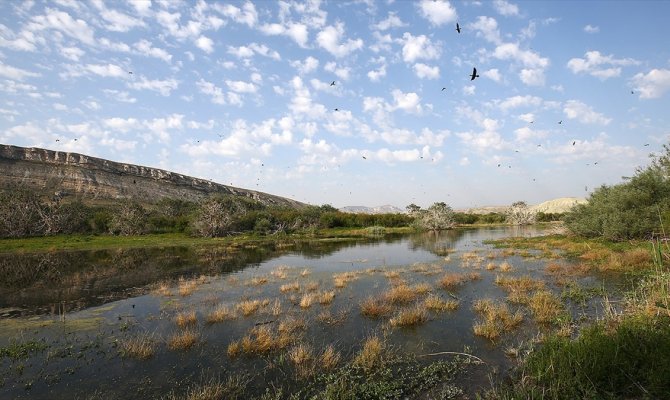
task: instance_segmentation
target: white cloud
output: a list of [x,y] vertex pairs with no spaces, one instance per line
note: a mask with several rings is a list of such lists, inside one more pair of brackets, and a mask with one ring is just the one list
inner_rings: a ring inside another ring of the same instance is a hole
[[282,35],[290,37],[293,40],[302,48],[306,48],[309,37],[308,27],[304,24],[290,22],[285,25],[273,23],[274,24],[265,24],[260,26],[259,28],[262,33],[269,35]]
[[382,64],[378,69],[368,71],[367,75],[370,80],[374,82],[379,82],[381,78],[386,76],[386,64]]
[[110,31],[119,32],[126,32],[132,29],[137,27],[141,27],[145,26],[144,22],[141,20],[130,16],[117,10],[103,9],[100,14],[104,20],[109,23],[104,27]]
[[345,42],[341,43],[342,38],[344,34],[344,26],[340,21],[333,26],[327,26],[317,34],[317,41],[318,45],[326,50],[334,56],[338,58],[343,57],[354,51],[363,48],[363,39],[349,39]]
[[143,76],[138,80],[140,81],[129,82],[128,85],[130,88],[138,90],[149,90],[158,92],[164,96],[169,96],[172,90],[176,90],[180,83],[176,79],[158,80],[150,80]]
[[434,66],[432,67],[422,63],[416,63],[414,66],[414,70],[417,77],[424,79],[435,79],[439,78],[440,70],[438,66]]
[[226,80],[225,82],[228,87],[234,92],[241,93],[255,93],[257,90],[257,86],[252,83],[241,81],[236,81]]
[[334,73],[337,77],[343,80],[349,80],[351,70],[349,69],[351,68],[338,66],[335,62],[329,62],[324,66],[324,70]]
[[631,80],[634,90],[639,93],[640,98],[647,99],[659,98],[670,89],[670,70],[666,69],[653,69],[646,74],[640,73],[636,74]]
[[376,29],[381,31],[386,30],[393,28],[403,27],[409,25],[402,22],[395,12],[389,12],[387,18],[372,26]]
[[608,125],[611,121],[611,119],[607,118],[602,114],[596,112],[589,106],[577,100],[568,100],[565,105],[563,111],[567,118],[572,119],[576,119],[583,123],[593,124]]
[[25,70],[7,65],[0,61],[0,76],[12,79],[18,80],[22,80],[27,77],[37,77],[41,75],[41,74]]
[[218,87],[214,84],[210,82],[200,79],[196,84],[198,90],[202,93],[210,96],[213,103],[222,105],[226,104],[226,99],[225,94],[222,89]]
[[134,7],[136,12],[141,15],[147,15],[150,9],[152,4],[151,0],[129,0],[128,3],[129,4]]
[[519,11],[518,6],[509,2],[505,0],[494,0],[493,5],[498,13],[504,16],[515,16],[519,15]]
[[234,20],[236,23],[245,24],[251,28],[255,26],[258,20],[258,14],[253,3],[248,1],[240,8],[239,8],[231,4],[222,5],[216,5],[215,8],[224,15]]
[[172,57],[166,50],[160,48],[154,47],[151,42],[145,39],[143,39],[133,45],[135,49],[139,51],[143,55],[147,55],[156,58],[160,59],[170,64]]
[[26,29],[31,32],[51,29],[59,31],[70,37],[89,45],[95,45],[94,32],[83,19],[73,19],[67,12],[46,8],[46,15],[34,16],[27,25]]
[[408,113],[419,114],[423,111],[421,103],[421,99],[416,93],[412,92],[405,93],[398,89],[394,89],[391,93],[394,99],[394,103],[391,109],[396,110],[400,109]]
[[296,116],[300,117],[304,116],[315,119],[322,118],[326,113],[326,108],[321,104],[313,102],[309,91],[305,86],[301,78],[297,76],[291,80],[291,86],[294,91],[294,94],[288,107]]
[[296,60],[291,62],[290,65],[295,68],[301,75],[305,75],[310,73],[314,71],[318,68],[319,64],[319,60],[311,56],[309,56],[302,61]]
[[440,54],[440,50],[438,46],[434,45],[428,37],[424,35],[414,36],[411,33],[405,32],[401,41],[403,44],[402,53],[404,62],[412,63],[419,59],[425,59],[429,60],[438,58]]
[[200,35],[196,40],[195,43],[196,47],[200,48],[200,49],[209,54],[211,54],[214,50],[214,44],[213,40],[205,36]]
[[254,42],[249,44],[248,46],[241,46],[239,47],[229,46],[227,52],[239,58],[250,58],[257,54],[277,60],[281,60],[281,57],[277,51],[272,50],[264,44],[259,44]]
[[468,25],[471,30],[475,31],[477,37],[483,37],[487,41],[496,44],[500,44],[501,42],[500,31],[499,31],[497,22],[494,18],[486,16],[479,16],[475,22]]
[[60,50],[60,54],[64,57],[72,61],[79,62],[81,57],[86,53],[78,47],[62,47]]
[[116,78],[127,77],[128,74],[126,70],[122,68],[117,65],[111,64],[86,64],[83,68],[86,72],[94,74],[99,76],[106,77],[112,77]]
[[619,59],[614,58],[612,55],[603,55],[598,51],[589,51],[585,53],[585,58],[573,58],[568,61],[567,66],[574,74],[587,73],[602,80],[618,76],[622,73],[620,67],[624,66],[639,65],[640,62],[631,58]]
[[598,26],[593,26],[589,24],[585,26],[584,26],[583,30],[587,33],[592,33],[590,34],[597,33],[598,33],[600,29]]
[[519,76],[521,81],[528,86],[544,86],[545,80],[544,69],[538,68],[525,68],[520,71]]
[[418,149],[406,150],[394,150],[394,151],[384,148],[379,150],[374,153],[376,159],[378,159],[388,163],[401,162],[409,162],[419,160],[421,154]]
[[548,132],[543,130],[534,130],[529,127],[523,127],[515,130],[515,137],[518,142],[525,142],[540,139],[546,138],[548,136]]
[[504,112],[508,112],[509,110],[521,107],[539,107],[542,103],[542,99],[538,97],[529,95],[521,96],[517,95],[508,98],[502,101],[494,101],[500,110]]
[[125,133],[139,128],[141,126],[141,122],[134,118],[128,118],[126,119],[118,117],[106,119],[105,118],[102,122],[105,127]]
[[451,5],[449,1],[437,0],[421,0],[418,6],[421,16],[429,21],[434,26],[440,26],[444,24],[456,21],[457,15],[455,8]]
[[513,60],[524,66],[519,73],[520,80],[525,84],[531,86],[542,86],[545,82],[544,70],[549,66],[549,59],[541,56],[533,51],[520,49],[517,43],[505,43],[497,46],[493,53],[493,57],[502,60]]
[[137,99],[135,98],[130,96],[128,92],[124,91],[120,91],[111,89],[103,89],[103,92],[108,96],[119,102],[132,103],[136,103]]
[[482,75],[483,76],[488,78],[494,81],[499,83],[502,81],[502,77],[499,71],[500,70],[493,68],[495,69],[490,69],[485,71],[481,73]]

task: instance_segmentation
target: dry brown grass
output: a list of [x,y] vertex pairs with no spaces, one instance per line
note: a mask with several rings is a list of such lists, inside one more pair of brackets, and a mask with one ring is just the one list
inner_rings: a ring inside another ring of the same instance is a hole
[[319,286],[320,286],[319,282],[315,281],[311,281],[306,284],[305,287],[308,292],[312,292],[318,290]]
[[325,291],[318,294],[316,298],[318,302],[322,305],[326,305],[331,304],[334,299],[335,295],[335,291],[334,290],[332,291]]
[[312,375],[314,371],[314,367],[313,363],[314,357],[312,347],[302,343],[291,348],[288,352],[288,358],[292,363],[298,376],[304,378]]
[[373,297],[367,297],[360,305],[361,309],[361,313],[366,316],[372,318],[380,318],[390,314],[391,310],[392,310],[390,305],[382,299],[378,299]]
[[306,330],[307,325],[306,321],[302,318],[290,317],[280,322],[277,329],[281,334],[292,335],[296,335],[301,332]]
[[195,290],[197,286],[197,281],[195,280],[185,280],[182,278],[179,279],[178,287],[178,291],[181,296],[188,296],[192,294]]
[[275,300],[270,308],[270,314],[274,316],[278,316],[281,315],[282,311],[282,307],[281,302],[279,299],[275,299]]
[[300,274],[301,277],[306,277],[310,275],[311,274],[311,270],[306,268],[302,270]]
[[320,322],[329,325],[334,325],[339,324],[347,320],[349,312],[345,310],[341,310],[334,314],[329,311],[331,310],[324,310],[318,314],[316,318]]
[[260,300],[245,300],[237,304],[237,308],[245,317],[253,314],[257,312],[264,302]]
[[192,311],[178,313],[175,318],[175,322],[180,328],[184,328],[194,326],[197,324],[197,319],[195,310],[190,310]]
[[396,270],[390,270],[392,271],[388,271],[384,272],[384,276],[388,279],[394,280],[395,279],[399,279],[400,277],[400,271]]
[[528,274],[521,277],[509,277],[501,275],[496,275],[495,283],[503,288],[508,294],[507,298],[510,302],[520,304],[528,304],[530,300],[530,292],[543,289],[546,285],[543,281],[531,278]]
[[228,357],[232,359],[237,357],[241,354],[242,350],[241,342],[239,341],[232,341],[227,347],[227,353]]
[[287,278],[288,276],[288,270],[291,268],[285,265],[282,265],[277,267],[272,271],[270,273],[271,275],[276,278],[282,280]]
[[452,311],[457,309],[459,305],[458,301],[452,300],[442,300],[439,296],[435,295],[430,295],[424,300],[424,305],[427,309],[435,311]]
[[565,311],[562,303],[558,297],[550,292],[545,290],[537,291],[533,296],[530,297],[529,306],[534,318],[538,323],[542,323],[544,324],[553,322]]
[[284,349],[294,342],[298,338],[285,331],[275,330],[269,325],[260,325],[252,328],[246,336],[236,342],[232,342],[228,347],[228,355],[232,357],[236,356],[242,352],[249,354],[263,354]]
[[162,281],[157,283],[156,287],[154,288],[153,293],[156,294],[164,296],[170,296],[172,295],[170,282],[166,281]]
[[492,270],[495,270],[497,267],[497,265],[493,262],[489,262],[488,264],[487,262],[486,269],[490,271]]
[[466,276],[464,274],[454,273],[447,273],[443,275],[439,282],[440,286],[445,289],[451,289],[461,285],[467,280]]
[[248,283],[249,286],[260,286],[265,284],[268,282],[268,278],[264,276],[255,276],[250,279]]
[[505,261],[504,262],[500,264],[499,268],[501,272],[508,272],[512,270],[513,268],[511,264],[509,262]]
[[420,283],[418,284],[417,284],[412,287],[415,292],[419,295],[423,295],[429,293],[433,290],[433,288],[430,284],[426,283]]
[[211,324],[218,323],[228,320],[236,319],[237,317],[235,310],[228,306],[224,305],[218,305],[212,312],[208,314],[206,318],[206,322]]
[[380,362],[383,356],[385,348],[386,347],[382,339],[377,336],[371,336],[366,339],[361,349],[354,359],[353,363],[367,370],[371,369]]
[[328,345],[319,358],[319,364],[322,369],[327,370],[331,370],[335,368],[340,362],[341,356],[335,349],[332,345]]
[[169,348],[173,350],[185,350],[190,348],[198,342],[200,336],[199,332],[191,328],[191,329],[182,330],[173,334],[173,335],[169,337],[167,343]]
[[300,285],[297,281],[292,283],[284,284],[280,286],[280,290],[282,293],[289,292],[293,291],[298,292],[300,291]]
[[442,265],[435,263],[436,264],[431,264],[417,263],[412,266],[410,270],[413,272],[428,276],[442,273],[444,270]]
[[425,323],[428,319],[428,315],[425,309],[419,306],[414,306],[409,308],[405,308],[401,310],[389,320],[391,326],[398,327],[414,326]]
[[478,336],[482,336],[493,341],[497,339],[500,335],[513,329],[521,323],[523,319],[523,314],[519,312],[512,314],[506,304],[502,303],[495,304],[491,299],[481,299],[474,302],[473,309],[484,318],[473,326],[474,334]]
[[156,341],[153,336],[147,333],[143,333],[132,337],[119,340],[119,347],[123,358],[134,358],[144,360],[152,357],[155,351]]
[[358,278],[357,273],[349,271],[347,272],[334,274],[333,276],[334,282],[334,286],[337,288],[342,288],[346,287],[348,283]]
[[311,306],[317,298],[317,295],[314,293],[305,293],[301,298],[299,304],[302,309],[310,308]]
[[561,264],[554,262],[549,262],[545,267],[545,272],[549,273],[550,274],[564,274],[565,272],[565,267]]
[[405,304],[414,301],[418,297],[419,293],[413,288],[405,284],[401,284],[391,288],[384,293],[383,297],[385,300],[394,304]]

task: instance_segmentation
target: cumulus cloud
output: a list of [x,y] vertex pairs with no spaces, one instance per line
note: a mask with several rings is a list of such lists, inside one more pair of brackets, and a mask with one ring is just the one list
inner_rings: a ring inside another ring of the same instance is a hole
[[195,45],[202,50],[208,54],[211,54],[214,50],[214,44],[213,40],[205,36],[200,35],[195,41]]
[[106,8],[101,10],[100,14],[107,23],[105,26],[105,28],[111,31],[118,32],[126,32],[132,29],[137,27],[141,27],[145,26],[144,22],[140,19],[132,17],[126,14],[116,10],[111,10]]
[[28,77],[37,77],[41,75],[41,74],[25,70],[7,65],[0,61],[0,76],[12,79],[18,80],[22,80]]
[[434,26],[440,26],[449,23],[455,22],[457,18],[457,13],[454,7],[450,3],[449,1],[437,0],[421,0],[418,5],[419,11],[421,16],[426,19]]
[[386,75],[386,64],[382,64],[378,69],[368,71],[367,75],[369,79],[373,82],[379,82],[381,78],[385,77]]
[[305,24],[299,23],[289,22],[285,24],[271,23],[273,24],[264,24],[259,27],[259,30],[263,33],[269,35],[283,35],[288,37],[295,41],[300,47],[306,48],[309,38],[308,28]]
[[572,119],[576,119],[583,123],[591,124],[608,125],[611,121],[611,119],[606,117],[602,114],[596,112],[589,106],[577,100],[568,100],[564,106],[563,111],[567,118]]
[[500,33],[497,22],[494,18],[486,16],[479,16],[476,21],[468,25],[468,28],[475,31],[477,37],[481,37],[490,42],[496,44],[500,44],[501,40]]
[[137,90],[148,90],[155,91],[159,93],[163,96],[169,96],[172,90],[176,90],[180,83],[176,80],[171,78],[171,79],[162,80],[158,79],[154,80],[147,79],[147,78],[143,76],[138,80],[128,83],[128,87]]
[[387,30],[393,28],[403,27],[409,25],[403,22],[394,12],[389,12],[387,18],[372,26],[376,29],[382,31]]
[[519,15],[519,11],[518,6],[509,2],[505,0],[494,0],[493,5],[496,11],[500,14],[504,16],[515,16]]
[[255,93],[257,90],[257,86],[253,83],[241,81],[236,81],[226,80],[225,83],[229,87],[231,91],[239,93]]
[[593,26],[589,24],[585,26],[584,26],[583,30],[587,33],[598,33],[600,29],[599,28],[598,26]]
[[585,73],[603,80],[610,78],[619,76],[621,73],[621,66],[639,65],[640,62],[631,58],[617,59],[610,55],[603,55],[598,51],[587,51],[584,58],[573,58],[568,61],[567,66],[572,72],[576,74]]
[[339,22],[332,26],[327,26],[317,34],[317,44],[337,58],[343,57],[354,51],[361,49],[363,46],[363,39],[349,39],[343,42],[342,41],[344,34],[344,27],[343,23]]
[[440,50],[438,46],[434,45],[428,37],[424,35],[414,36],[411,33],[405,32],[400,42],[403,44],[402,51],[403,60],[408,63],[412,63],[419,59],[425,59],[429,60],[438,58],[440,54]]
[[421,63],[416,63],[413,68],[417,77],[424,79],[435,79],[439,78],[440,70],[438,66],[431,66]]
[[501,101],[497,99],[495,102],[500,110],[504,112],[517,108],[524,107],[536,107],[542,104],[542,99],[538,97],[529,95],[522,96],[518,95],[517,96],[513,96]]
[[170,63],[172,59],[172,55],[165,50],[160,48],[154,47],[152,43],[145,39],[143,39],[133,45],[133,47],[143,55],[148,55],[148,56],[160,59],[168,63]]
[[525,84],[529,86],[542,86],[545,82],[544,70],[549,66],[549,59],[541,56],[537,53],[533,51],[520,49],[517,43],[504,43],[497,46],[493,53],[493,57],[502,60],[512,60],[520,63],[523,67],[519,73],[519,79]]
[[314,71],[318,68],[319,64],[319,60],[311,56],[309,56],[302,61],[296,60],[291,62],[290,64],[292,67],[296,68],[298,72],[302,75],[308,74]]
[[416,92],[411,92],[405,93],[398,89],[394,89],[391,93],[393,97],[394,102],[391,108],[394,110],[402,110],[408,113],[419,114],[423,111],[421,103],[421,99]]
[[343,80],[349,80],[351,71],[349,67],[338,66],[337,63],[333,62],[329,62],[324,66],[324,70],[334,73],[337,77]]
[[257,54],[274,59],[275,60],[280,60],[281,58],[280,54],[276,51],[271,49],[266,45],[253,42],[245,46],[233,47],[235,46],[229,46],[227,52],[239,58],[250,58]]
[[646,74],[642,73],[637,74],[631,79],[631,83],[634,89],[642,99],[649,99],[658,98],[664,95],[664,93],[670,90],[670,70],[666,69],[653,69]]
[[502,81],[502,77],[499,71],[500,70],[493,68],[495,69],[490,69],[485,71],[481,73],[482,75],[483,76],[488,78],[494,81],[499,83]]
[[255,7],[253,3],[248,1],[240,8],[235,6],[231,4],[220,5],[216,4],[215,9],[220,12],[225,16],[231,19],[237,23],[244,24],[250,27],[254,27],[258,20],[258,14]]

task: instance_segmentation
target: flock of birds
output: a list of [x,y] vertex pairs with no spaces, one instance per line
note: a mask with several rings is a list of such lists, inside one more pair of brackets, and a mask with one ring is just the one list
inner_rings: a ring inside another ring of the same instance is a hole
[[[474,81],[475,79],[480,77],[477,71],[477,67],[473,67],[471,74],[469,75],[470,81]],[[455,30],[459,34],[463,31],[459,23],[457,21]],[[330,87],[336,86],[337,82],[334,80],[329,83]],[[256,186],[259,186],[260,182],[260,178],[257,178]],[[577,143],[576,139],[572,142],[572,146],[575,146]],[[559,120],[557,125],[562,125],[564,121]],[[224,138],[226,134],[218,134],[219,137]],[[445,91],[448,87],[442,87],[440,91]],[[366,156],[362,154],[362,160],[367,160]],[[334,108],[335,113],[341,110],[338,108]],[[500,168],[502,165],[502,163],[497,163],[497,167]],[[133,75],[133,71],[128,71],[128,75]],[[534,119],[528,122],[534,125]],[[594,165],[598,165],[598,160],[592,164]],[[643,146],[648,147],[650,143],[647,143]],[[537,146],[539,148],[543,146],[539,143]],[[584,191],[588,191],[588,186],[586,186]],[[60,142],[59,137],[54,141]],[[630,93],[635,94],[634,90],[631,90]],[[512,166],[508,164],[508,168],[512,169]],[[74,138],[73,141],[76,142],[78,138]],[[537,181],[534,177],[531,181]],[[515,150],[516,153],[519,153],[519,150]],[[261,167],[265,166],[262,162]],[[231,181],[230,186],[234,185]],[[197,140],[197,143],[200,143],[200,140]],[[585,165],[589,166],[590,162]],[[425,158],[422,155],[421,159]]]

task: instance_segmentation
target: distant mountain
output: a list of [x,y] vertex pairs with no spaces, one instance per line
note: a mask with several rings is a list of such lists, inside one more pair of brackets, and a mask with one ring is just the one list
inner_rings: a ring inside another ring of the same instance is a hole
[[81,154],[0,144],[0,190],[6,190],[17,184],[27,187],[45,197],[62,196],[74,196],[88,202],[98,202],[115,201],[119,199],[130,199],[145,203],[150,203],[166,198],[196,201],[211,195],[226,194],[251,198],[267,205],[278,205],[299,208],[306,206],[306,204],[290,199],[261,192],[219,184],[214,182],[160,169],[111,161]]
[[[529,205],[532,210],[537,212],[552,213],[563,213],[568,211],[577,204],[582,204],[587,202],[586,199],[573,197],[565,197],[546,201],[536,205]],[[480,207],[456,210],[455,211],[473,214],[504,213],[510,206],[483,206],[485,207]]]
[[381,206],[372,207],[360,206],[348,206],[338,209],[343,212],[349,213],[372,214],[400,213],[405,213],[405,210],[399,208],[391,205],[385,205]]

